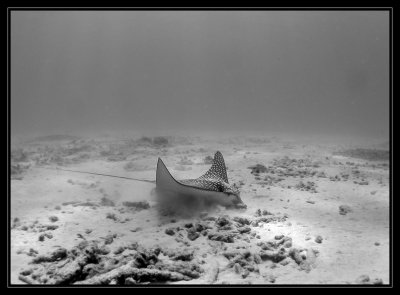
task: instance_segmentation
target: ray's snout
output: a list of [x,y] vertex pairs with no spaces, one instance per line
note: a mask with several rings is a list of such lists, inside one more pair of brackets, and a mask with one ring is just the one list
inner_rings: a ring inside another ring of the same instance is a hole
[[241,194],[238,192],[234,201],[234,207],[238,209],[247,209],[247,205],[243,202],[239,195]]

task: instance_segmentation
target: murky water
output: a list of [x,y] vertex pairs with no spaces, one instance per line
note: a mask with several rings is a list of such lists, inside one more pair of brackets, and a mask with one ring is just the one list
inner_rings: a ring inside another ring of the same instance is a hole
[[[389,284],[389,279],[389,34],[388,11],[217,11],[13,11],[11,19],[11,259],[11,281],[15,284],[116,284],[120,285],[162,283],[195,284]],[[163,195],[155,191],[158,157],[165,163],[166,184],[157,188],[171,191]],[[213,156],[218,150],[222,153],[217,162]]]

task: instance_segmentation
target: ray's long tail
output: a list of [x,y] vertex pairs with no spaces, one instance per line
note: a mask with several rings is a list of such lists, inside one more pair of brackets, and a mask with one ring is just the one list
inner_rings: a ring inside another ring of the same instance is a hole
[[78,173],[95,175],[109,177],[124,179],[137,181],[150,183],[155,184],[156,182],[152,180],[146,180],[134,178],[127,177],[121,176],[112,175],[99,173],[90,172],[86,171],[82,171],[59,168],[45,167],[39,167],[42,169],[52,170],[59,171],[65,171]]

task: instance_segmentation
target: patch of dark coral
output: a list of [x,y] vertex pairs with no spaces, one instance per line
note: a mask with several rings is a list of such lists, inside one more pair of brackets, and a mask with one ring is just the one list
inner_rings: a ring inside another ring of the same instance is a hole
[[[178,251],[164,250],[159,247],[145,248],[136,243],[123,247],[111,254],[109,249],[105,245],[101,245],[98,241],[86,241],[86,240],[69,250],[64,248],[60,248],[50,254],[37,256],[30,263],[31,267],[20,272],[20,280],[29,284],[53,284],[58,285],[81,284],[138,284],[152,282],[163,282],[185,280],[189,280],[199,277],[202,270],[200,266],[195,262],[193,262],[193,251]],[[163,253],[165,258],[160,260],[159,254]]]

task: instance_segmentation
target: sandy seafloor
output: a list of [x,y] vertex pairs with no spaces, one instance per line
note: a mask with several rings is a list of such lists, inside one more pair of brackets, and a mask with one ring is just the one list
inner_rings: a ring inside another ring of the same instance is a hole
[[[388,145],[378,141],[360,143],[313,140],[293,140],[277,137],[235,137],[216,140],[194,137],[167,137],[166,141],[149,138],[75,137],[52,136],[28,140],[15,140],[12,145],[11,216],[11,284],[35,283],[84,284],[88,283],[133,284],[164,283],[171,284],[324,284],[389,283],[389,161],[385,157]],[[227,166],[230,183],[235,183],[240,187],[242,200],[248,205],[246,210],[227,209],[222,207],[190,217],[164,216],[159,213],[157,201],[151,193],[153,184],[106,177],[43,169],[39,167],[59,167],[154,180],[157,157],[162,158],[176,179],[195,178],[207,171],[210,165],[204,161],[206,156],[212,156],[218,150],[222,152]],[[149,208],[128,207],[128,202],[148,201]],[[248,168],[257,164],[265,166],[258,172]],[[344,153],[339,152],[355,148],[371,149]],[[88,246],[95,255],[87,259]]]

